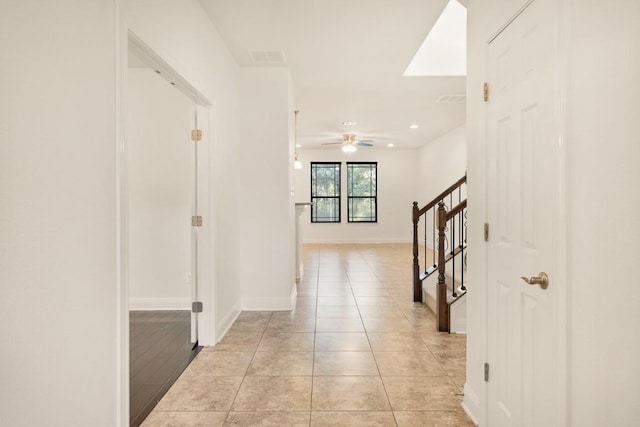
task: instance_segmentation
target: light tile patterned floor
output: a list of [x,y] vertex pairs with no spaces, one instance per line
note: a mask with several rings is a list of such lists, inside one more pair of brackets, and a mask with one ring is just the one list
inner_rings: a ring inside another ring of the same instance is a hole
[[474,426],[460,407],[465,376],[466,337],[437,333],[434,315],[425,305],[412,303],[410,245],[350,245],[304,245],[304,277],[298,285],[298,303],[293,312],[242,312],[221,343],[214,347],[203,349],[146,420],[142,427],[287,426],[379,426],[454,426]]

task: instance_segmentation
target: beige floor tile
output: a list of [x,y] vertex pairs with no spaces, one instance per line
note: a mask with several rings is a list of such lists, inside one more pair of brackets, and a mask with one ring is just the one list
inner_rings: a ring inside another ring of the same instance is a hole
[[364,328],[361,318],[316,318],[316,332],[364,332]]
[[417,334],[413,333],[397,332],[384,332],[382,333],[369,333],[368,336],[373,351],[380,352],[400,352],[404,351],[423,352],[429,351],[424,343]]
[[318,277],[318,281],[319,287],[327,283],[339,283],[341,284],[349,282],[349,277],[345,274],[335,274],[337,275],[329,274],[324,274],[320,272]]
[[460,393],[462,393],[464,389],[464,386],[466,382],[466,371],[450,370],[446,369],[446,365],[444,370],[448,373],[447,374],[452,380]]
[[338,287],[322,287],[318,289],[317,297],[337,297],[352,296],[352,292],[350,286],[340,286]]
[[344,376],[328,376],[326,377],[314,377],[313,388],[313,411],[338,410],[389,410],[390,406],[380,377]]
[[269,317],[257,318],[246,318],[246,317],[242,319],[238,318],[234,323],[229,330],[230,333],[260,333],[264,332],[269,321],[270,315]]
[[376,318],[403,318],[405,317],[403,313],[400,309],[395,306],[359,306],[358,308],[360,313],[362,317]]
[[360,318],[360,313],[356,306],[318,306],[317,311],[317,317],[332,317],[336,318],[355,317]]
[[314,347],[314,333],[301,333],[279,332],[265,332],[265,333],[258,347],[258,351],[275,352],[300,351],[303,352],[313,351]]
[[296,309],[284,312],[242,312],[222,341],[212,348],[204,349],[148,418],[144,427],[193,426],[221,426],[226,417],[226,426],[395,426],[405,427],[416,426],[472,426],[460,407],[465,378],[466,337],[436,332],[435,315],[423,304],[413,302],[411,275],[406,266],[412,252],[411,244],[314,244],[304,246],[305,269],[303,279],[297,283],[298,294]]
[[318,293],[317,287],[313,286],[315,287],[298,287],[297,292],[297,297],[315,297],[319,294]]
[[451,411],[398,411],[394,412],[398,427],[475,427],[475,425],[462,410],[453,410]]
[[397,307],[397,306],[393,298],[386,296],[357,296],[356,299],[358,306],[392,306]]
[[229,410],[242,381],[242,377],[215,377],[205,376],[203,377],[182,377],[178,379],[162,399],[156,407],[155,411],[175,412],[192,411],[196,412],[209,411],[227,411]]
[[323,411],[321,412],[311,412],[311,427],[397,427],[392,411]]
[[380,375],[385,376],[429,376],[446,375],[445,371],[430,352],[408,352],[374,352],[375,359],[380,371]]
[[447,369],[459,371],[465,370],[466,366],[466,351],[451,351],[433,352],[433,354],[438,361]]
[[247,376],[312,376],[314,352],[263,352],[257,351],[247,372]]
[[149,415],[141,425],[141,427],[176,427],[180,426],[199,427],[222,427],[227,416],[227,412],[164,412],[154,411]]
[[212,349],[203,349],[189,365],[182,374],[183,377],[208,376],[218,376],[235,377],[244,376],[253,357],[253,352],[237,352],[215,351]]
[[269,320],[272,314],[272,311],[242,311],[238,316],[237,321],[250,321]]
[[232,407],[232,411],[309,411],[311,403],[311,393],[312,377],[264,377],[254,376],[245,378],[236,397]]
[[370,288],[364,287],[366,288],[353,288],[353,295],[357,297],[386,297],[390,296],[386,289],[382,288]]
[[348,279],[338,280],[325,280],[319,279],[318,284],[318,290],[325,289],[335,289],[348,290],[351,288]]
[[322,306],[356,306],[355,300],[352,295],[345,295],[343,296],[319,296],[317,302],[319,307]]
[[293,310],[288,311],[284,311],[274,312],[270,322],[303,319],[315,319],[315,307],[309,308],[305,307],[303,308],[297,308]]
[[311,307],[316,306],[317,302],[317,297],[313,296],[298,296],[296,299],[296,307]]
[[377,289],[386,290],[382,282],[378,281],[379,280],[365,281],[356,281],[352,280],[351,283],[351,288],[355,290],[356,289]]
[[295,306],[293,310],[274,313],[274,316],[282,313],[283,317],[287,314],[294,317],[316,317],[316,306]]
[[328,352],[341,351],[371,351],[366,333],[316,333],[316,338],[315,347],[316,351]]
[[449,377],[445,376],[436,376],[432,377],[383,377],[383,382],[393,410],[459,410],[462,398]]
[[434,331],[421,333],[420,336],[430,350],[435,352],[448,351],[462,351],[466,350],[466,335],[458,334],[439,333]]
[[367,332],[404,332],[411,333],[413,332],[413,328],[405,318],[362,318],[362,321]]
[[310,412],[230,412],[224,426],[227,427],[277,427],[309,427],[310,417]]
[[346,352],[316,352],[314,359],[314,367],[313,372],[315,376],[374,376],[379,375],[378,367],[372,353],[367,351],[359,352]]
[[251,352],[254,352],[256,349],[262,337],[262,333],[230,333],[232,332],[226,334],[222,340],[210,349],[214,351]]
[[295,317],[292,319],[289,315],[289,318],[277,317],[279,318],[272,317],[267,326],[266,331],[269,332],[315,332],[315,319],[312,317]]

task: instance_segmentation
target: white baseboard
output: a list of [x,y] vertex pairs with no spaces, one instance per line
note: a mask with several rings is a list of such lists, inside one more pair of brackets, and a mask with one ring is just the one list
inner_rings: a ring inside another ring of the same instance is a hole
[[129,310],[149,311],[158,310],[158,311],[165,310],[191,310],[191,298],[129,298]]
[[308,238],[303,240],[303,244],[373,244],[391,244],[395,243],[400,244],[412,244],[412,239],[396,238],[383,239],[377,238]]
[[469,387],[468,383],[465,383],[464,388],[464,396],[462,404],[462,408],[476,426],[480,425],[479,424],[479,416],[481,413],[480,400],[477,394]]
[[228,314],[224,316],[222,320],[217,323],[216,339],[216,343],[220,341],[224,337],[239,315],[242,311],[237,307],[231,310],[230,310]]
[[292,286],[290,297],[290,309],[293,309],[295,306],[297,299],[297,286],[295,282]]

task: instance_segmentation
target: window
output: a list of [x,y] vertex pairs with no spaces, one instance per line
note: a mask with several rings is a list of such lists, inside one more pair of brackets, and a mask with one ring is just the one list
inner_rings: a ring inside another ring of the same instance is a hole
[[340,163],[318,162],[311,162],[311,201],[313,204],[311,208],[311,222],[316,223],[328,223],[341,221],[340,213],[341,209],[340,200],[341,167]]
[[347,162],[348,211],[348,222],[377,222],[377,162]]

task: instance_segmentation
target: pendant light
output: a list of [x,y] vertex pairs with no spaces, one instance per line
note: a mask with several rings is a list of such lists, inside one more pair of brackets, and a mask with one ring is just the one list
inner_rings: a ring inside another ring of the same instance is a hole
[[300,162],[298,158],[297,147],[297,116],[299,112],[299,110],[294,110],[294,144],[295,148],[294,163],[294,169],[302,169],[302,163]]

